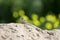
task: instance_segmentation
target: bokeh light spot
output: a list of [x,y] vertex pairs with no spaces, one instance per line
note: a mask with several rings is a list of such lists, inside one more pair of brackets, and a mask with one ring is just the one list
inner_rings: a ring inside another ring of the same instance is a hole
[[47,15],[46,18],[47,21],[55,22],[56,20],[56,16],[54,15]]
[[19,10],[19,15],[21,16],[25,15],[25,14],[24,10]]
[[45,27],[50,30],[51,28],[52,30],[52,24],[51,23],[47,23],[46,22]]
[[58,28],[59,24],[59,23],[58,19],[54,24],[54,28]]
[[38,15],[34,13],[33,13],[31,17],[32,17],[33,21],[34,20],[38,19]]
[[43,23],[45,22],[45,18],[44,17],[40,17],[40,22]]
[[17,12],[13,12],[13,17],[16,18],[18,17],[18,13]]

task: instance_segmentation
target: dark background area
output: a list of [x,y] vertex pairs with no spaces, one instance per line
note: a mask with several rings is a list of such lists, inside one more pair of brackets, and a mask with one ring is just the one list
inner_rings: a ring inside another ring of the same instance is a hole
[[[45,18],[45,22],[44,23],[41,23],[41,25],[38,22],[36,24],[39,24],[39,25],[36,25],[36,26],[39,26],[40,27],[41,26],[41,28],[43,28],[43,29],[47,27],[42,27],[42,26],[45,26],[45,24],[49,22],[51,24],[53,25],[55,22],[53,23],[51,21],[47,21],[46,18],[47,15],[54,15],[56,18],[58,20],[59,24],[58,28],[60,27],[60,0],[0,0],[0,23],[11,23],[11,22],[18,23],[19,21],[17,21],[20,17],[25,17],[25,20],[28,17],[30,21],[30,19],[32,24],[34,24],[35,25],[34,23],[32,23],[32,21],[35,17],[32,19],[32,16],[30,15],[37,14],[35,16],[37,15],[38,16],[38,19],[37,20],[39,20],[41,17],[44,17],[44,18],[42,18],[43,19]],[[52,28],[51,29],[53,29],[54,27],[52,26]],[[20,12],[20,15],[19,15],[19,12]],[[36,20],[33,20],[36,21]],[[26,17],[26,16],[28,16]],[[52,17],[53,18],[53,17]]]

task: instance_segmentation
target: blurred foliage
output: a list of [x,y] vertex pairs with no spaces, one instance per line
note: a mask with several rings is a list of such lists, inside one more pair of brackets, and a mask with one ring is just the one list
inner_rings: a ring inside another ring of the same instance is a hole
[[12,22],[17,23],[22,23],[20,21],[20,17],[24,18],[26,21],[30,23],[39,27],[39,28],[51,30],[52,29],[60,28],[60,0],[0,0],[0,23],[8,23]]
[[46,28],[50,30],[51,28],[52,30],[52,24],[47,22],[45,25]]
[[[24,18],[26,21],[32,24],[34,24],[34,25],[39,27],[43,29],[48,29],[49,30],[58,28],[60,25],[60,16],[59,18],[60,15],[58,15],[58,19],[52,12],[52,14],[48,14],[44,17],[45,16],[39,17],[38,16],[36,13],[32,13],[31,15],[31,19],[26,15],[25,14],[24,10],[19,10],[21,11],[15,12],[13,13],[13,17],[15,18],[17,23],[20,23],[20,17]],[[15,16],[14,15],[14,13],[17,13]],[[22,14],[21,15],[21,13],[22,13]]]

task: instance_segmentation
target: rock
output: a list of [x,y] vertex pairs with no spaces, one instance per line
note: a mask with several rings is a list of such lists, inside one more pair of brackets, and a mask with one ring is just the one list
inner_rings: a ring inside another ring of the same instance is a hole
[[9,24],[6,23],[2,24],[4,23],[0,24],[0,40],[60,40],[60,30],[59,29],[55,29],[50,31],[46,30],[43,30],[37,27],[32,25],[24,24],[13,23],[9,23]]

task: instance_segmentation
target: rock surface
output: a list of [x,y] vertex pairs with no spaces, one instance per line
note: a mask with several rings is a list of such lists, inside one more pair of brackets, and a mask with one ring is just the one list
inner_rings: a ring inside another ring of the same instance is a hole
[[32,25],[30,25],[26,24],[28,25],[24,24],[12,23],[8,23],[10,24],[0,24],[0,40],[60,40],[60,30],[58,29],[50,30],[52,31],[44,30],[40,29]]

